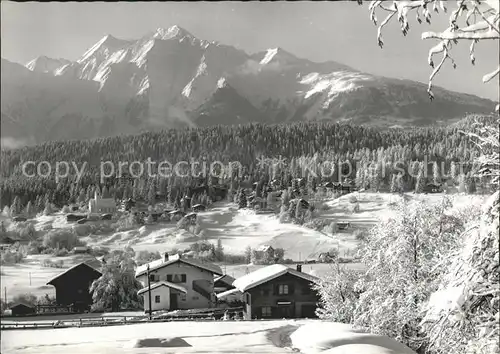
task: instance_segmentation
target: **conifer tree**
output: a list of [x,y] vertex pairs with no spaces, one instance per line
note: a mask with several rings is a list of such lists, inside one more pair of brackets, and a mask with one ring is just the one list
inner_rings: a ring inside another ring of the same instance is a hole
[[245,192],[243,188],[241,188],[239,192],[239,202],[238,200],[239,209],[246,208],[247,206],[247,198],[245,194]]

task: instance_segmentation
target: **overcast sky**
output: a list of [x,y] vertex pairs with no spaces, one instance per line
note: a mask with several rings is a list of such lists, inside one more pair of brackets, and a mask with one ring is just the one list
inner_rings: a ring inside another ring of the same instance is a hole
[[[17,3],[1,1],[1,54],[3,58],[23,64],[40,55],[75,60],[103,36],[109,34],[121,39],[135,39],[159,27],[167,28],[176,24],[202,39],[213,40],[232,45],[251,53],[274,47],[281,47],[298,56],[315,61],[333,60],[373,74],[427,82],[431,70],[426,61],[428,50],[435,43],[430,40],[423,41],[420,37],[422,30],[444,30],[448,22],[446,15],[433,15],[433,25],[417,24],[413,13],[410,18],[410,32],[407,37],[403,36],[396,21],[385,28],[384,49],[377,47],[376,28],[370,20],[367,5],[358,6],[356,2],[273,2],[159,2],[143,3],[137,2],[39,3],[35,2]],[[448,62],[434,82],[446,88],[498,100],[498,81],[487,84],[481,83],[482,76],[497,67],[499,54],[498,40],[477,45],[477,62],[475,67],[468,61],[468,43],[462,43],[453,50],[458,67],[455,71]]]

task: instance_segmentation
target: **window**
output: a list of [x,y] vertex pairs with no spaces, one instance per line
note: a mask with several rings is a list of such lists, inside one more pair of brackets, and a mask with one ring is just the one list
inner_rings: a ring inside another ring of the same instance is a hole
[[272,308],[268,306],[266,307],[262,307],[261,309],[262,313],[262,317],[271,317],[272,313]]
[[167,277],[167,281],[169,281],[173,283],[186,283],[186,278],[187,280],[186,274],[176,274],[172,275],[168,275]]
[[283,285],[279,285],[278,292],[279,295],[285,295],[289,294],[289,290],[288,285],[284,284],[286,285],[281,284]]
[[155,274],[150,274],[149,276],[149,280],[154,282],[155,280]]
[[160,295],[156,295],[155,298],[155,303],[160,303]]

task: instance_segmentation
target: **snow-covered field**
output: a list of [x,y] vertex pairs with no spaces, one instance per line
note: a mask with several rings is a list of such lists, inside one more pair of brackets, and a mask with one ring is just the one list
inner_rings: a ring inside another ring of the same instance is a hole
[[415,354],[410,349],[386,337],[357,332],[353,330],[347,325],[310,320],[280,320],[282,321],[172,322],[128,325],[108,327],[97,327],[39,330],[12,330],[2,332],[1,353],[11,354],[46,353],[104,353],[108,354],[139,353],[291,353],[293,347],[306,354],[320,353],[353,354]]
[[[219,203],[207,211],[199,214],[200,223],[210,241],[221,238],[225,252],[242,254],[247,246],[255,247],[266,244],[276,247],[282,247],[285,251],[285,258],[291,258],[296,261],[308,259],[317,259],[318,254],[338,247],[341,256],[346,251],[354,250],[358,243],[354,236],[355,229],[369,229],[381,218],[390,217],[390,205],[400,199],[398,195],[383,193],[355,193],[333,200],[327,200],[328,210],[319,210],[319,218],[338,221],[347,221],[351,223],[351,227],[332,236],[325,233],[293,224],[280,224],[276,216],[256,213],[248,210],[238,210],[234,204]],[[104,246],[114,249],[121,249],[129,244],[135,251],[146,250],[164,252],[173,248],[184,249],[198,239],[194,238],[181,240],[188,233],[175,231],[175,222],[147,225],[135,230],[125,232],[90,236],[82,238],[92,245]],[[58,257],[41,255],[28,257],[23,263],[12,266],[1,266],[2,295],[6,286],[8,300],[17,294],[30,293],[39,296],[46,294],[54,295],[54,287],[45,285],[49,279],[63,271],[64,269],[42,267],[43,260],[48,259],[54,261],[63,260],[65,269],[83,260],[82,256]],[[75,223],[67,223],[62,215],[57,214],[52,216],[43,216],[33,220],[37,230],[72,227]],[[260,267],[251,265],[221,265],[222,269],[228,274],[234,277],[239,277]],[[483,196],[454,195],[454,207],[482,203]],[[320,277],[330,269],[330,264],[305,264],[301,270]],[[432,203],[442,199],[443,194],[406,194],[407,198],[422,199]],[[349,200],[354,195],[359,202],[360,210],[357,214],[351,212],[352,204]],[[347,264],[349,268],[358,269],[362,268],[361,264]]]

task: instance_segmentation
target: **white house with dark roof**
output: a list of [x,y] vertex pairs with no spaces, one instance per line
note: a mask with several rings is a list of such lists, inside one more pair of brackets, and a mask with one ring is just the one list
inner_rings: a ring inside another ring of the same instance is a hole
[[[168,254],[164,254],[161,259],[149,263],[149,276],[151,287],[151,306],[153,311],[162,310],[188,309],[201,308],[209,308],[215,306],[216,302],[216,298],[214,292],[214,276],[219,276],[223,275],[222,271],[220,267],[211,263],[203,262],[190,258],[184,258],[178,255],[169,256]],[[138,293],[144,296],[144,307],[147,311],[149,308],[147,269],[147,264],[137,267],[136,274],[136,278],[144,286]]]

